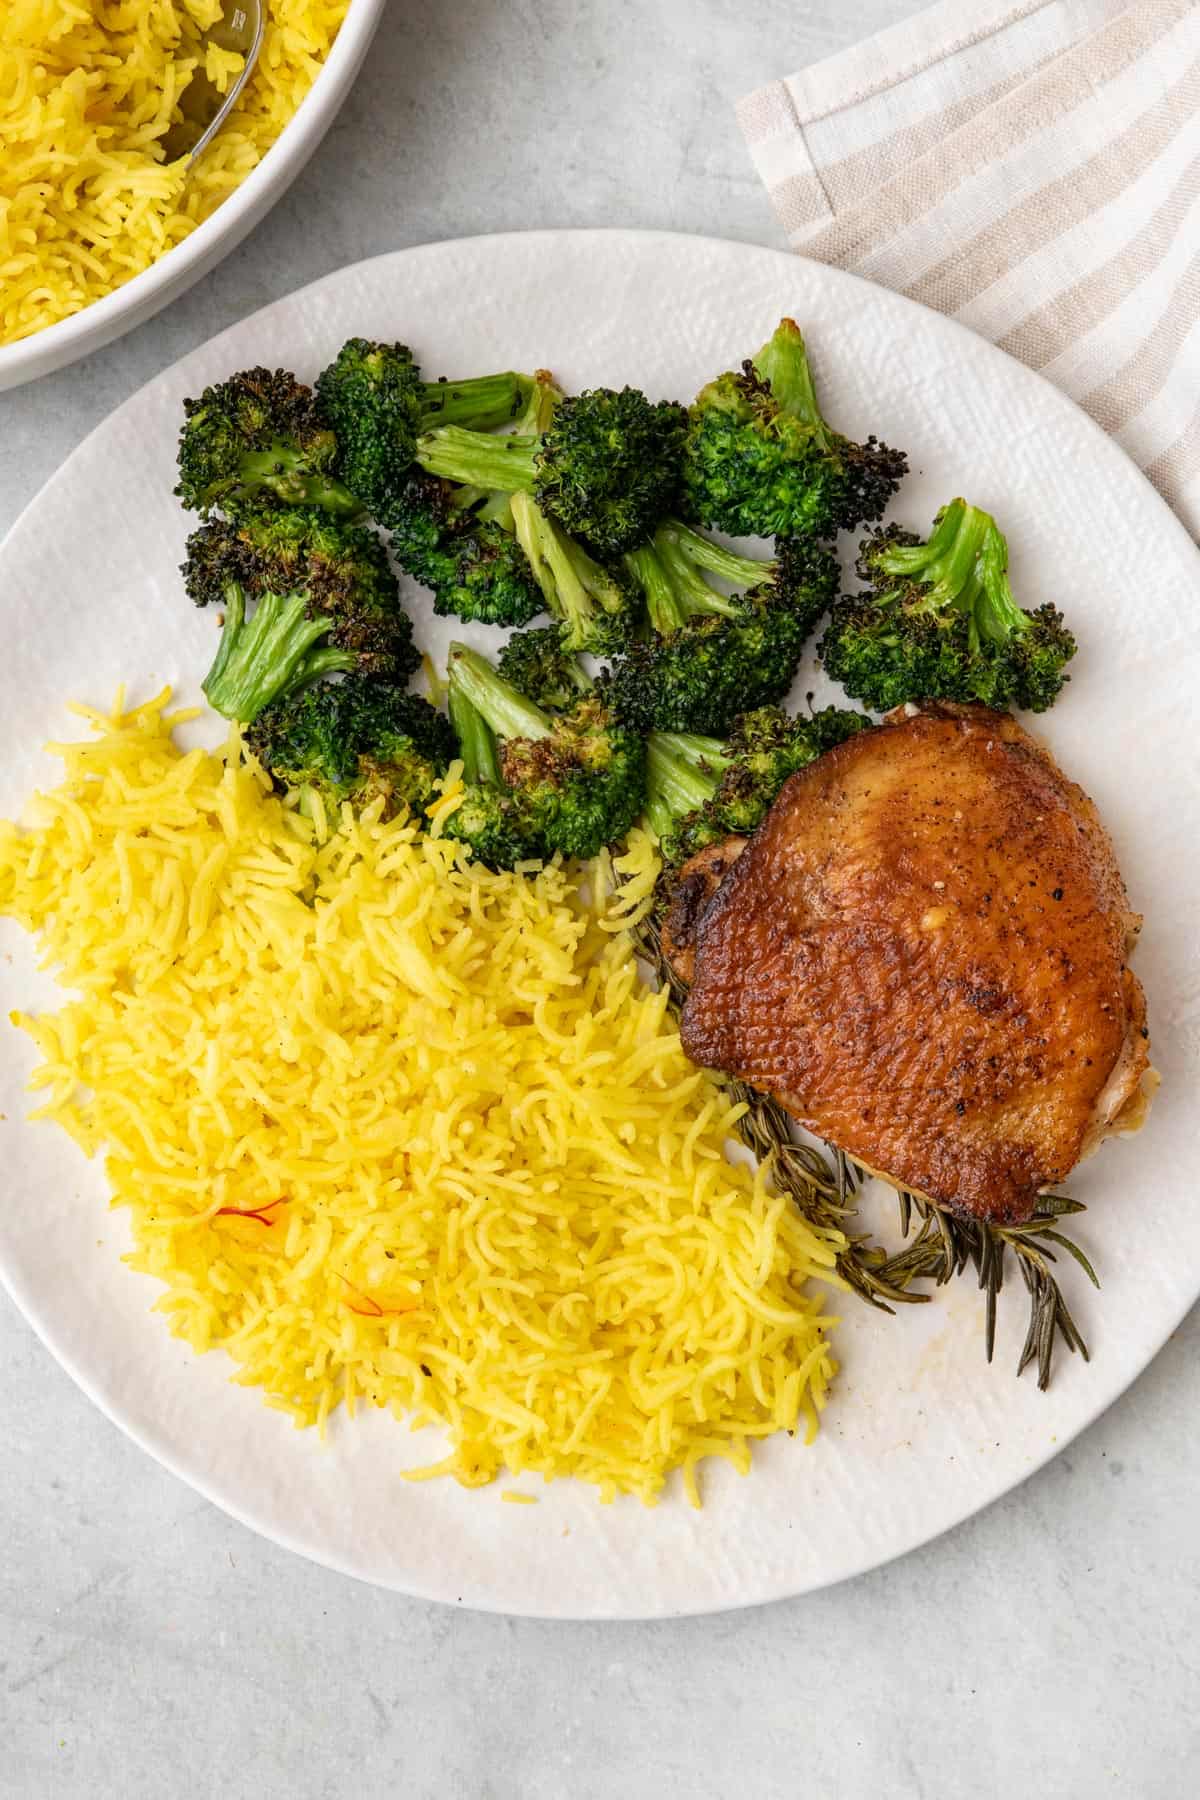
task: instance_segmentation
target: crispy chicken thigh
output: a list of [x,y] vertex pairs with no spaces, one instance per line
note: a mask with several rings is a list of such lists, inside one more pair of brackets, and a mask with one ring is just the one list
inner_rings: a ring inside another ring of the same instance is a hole
[[927,702],[851,738],[790,779],[755,836],[714,847],[683,868],[664,934],[664,949],[690,989],[680,1022],[684,1047],[696,1063],[732,1073],[775,1097],[803,1124],[897,1184],[982,1219],[1019,1222],[1105,1133],[1137,1123],[1149,1058],[1143,994],[1127,963],[1140,921],[1131,913],[1111,844],[1091,802],[1013,718],[982,708]]

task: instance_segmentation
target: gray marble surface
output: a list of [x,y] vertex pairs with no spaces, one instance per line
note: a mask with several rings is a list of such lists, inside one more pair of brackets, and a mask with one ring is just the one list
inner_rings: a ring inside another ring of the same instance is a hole
[[[376,1592],[306,1564],[249,1535],[152,1464],[97,1413],[53,1363],[6,1300],[0,1303],[0,1796],[154,1799],[211,1795],[491,1800],[822,1795],[908,1797],[1039,1795],[1173,1800],[1200,1791],[1200,1596],[1196,1576],[1200,1319],[1195,1313],[1125,1399],[1049,1468],[976,1520],[890,1568],[807,1600],[714,1619],[650,1625],[563,1626],[456,1613]],[[664,227],[776,244],[781,238],[736,131],[730,104],[741,92],[917,10],[910,0],[612,0],[586,7],[575,0],[393,0],[367,69],[317,160],[244,247],[167,313],[77,368],[0,399],[0,534],[83,434],[155,371],[255,307],[348,261],[406,244],[500,228],[605,225]]]

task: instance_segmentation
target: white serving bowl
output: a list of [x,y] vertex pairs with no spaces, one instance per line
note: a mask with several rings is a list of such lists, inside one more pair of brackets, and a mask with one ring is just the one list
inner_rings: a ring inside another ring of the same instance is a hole
[[301,106],[261,162],[216,211],[185,240],[133,280],[79,312],[18,343],[0,347],[0,392],[73,363],[148,319],[202,277],[239,244],[293,181],[319,144],[347,96],[388,0],[352,0],[328,59]]

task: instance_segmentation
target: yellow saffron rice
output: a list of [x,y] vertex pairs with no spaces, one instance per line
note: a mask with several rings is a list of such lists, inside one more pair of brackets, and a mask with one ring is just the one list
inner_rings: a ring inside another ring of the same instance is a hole
[[180,96],[200,65],[221,92],[227,92],[241,70],[241,58],[201,48],[202,30],[222,16],[221,0],[3,0],[0,4],[0,345],[26,337],[96,301],[147,268],[209,216],[255,167],[290,120],[315,79],[346,13],[349,0],[267,0],[265,32],[258,63],[232,117],[193,169],[165,162],[162,144]]
[[[132,711],[88,715],[93,736],[54,748],[66,765],[63,785],[33,801],[27,826],[0,825],[0,908],[38,936],[45,961],[74,995],[52,1016],[14,1017],[40,1049],[38,1112],[104,1161],[115,1204],[129,1208],[136,1249],[129,1261],[164,1284],[156,1306],[196,1351],[224,1348],[247,1383],[304,1426],[363,1400],[448,1431],[448,1453],[420,1472],[483,1485],[503,1470],[572,1476],[652,1502],[675,1467],[696,1500],[696,1463],[714,1454],[747,1471],[752,1440],[786,1429],[812,1438],[834,1368],[822,1306],[839,1238],[813,1233],[761,1173],[725,1154],[738,1108],[684,1056],[664,998],[643,985],[623,922],[645,907],[657,867],[651,839],[633,833],[616,904],[608,864],[494,875],[450,842],[370,811],[320,827],[277,798],[234,741],[219,754],[177,745],[167,693]],[[432,829],[462,789],[449,779]]]

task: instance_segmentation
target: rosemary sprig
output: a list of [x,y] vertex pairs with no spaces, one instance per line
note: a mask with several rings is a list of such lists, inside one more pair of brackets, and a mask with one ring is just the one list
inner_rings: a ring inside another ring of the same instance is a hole
[[1004,1225],[961,1216],[907,1191],[898,1193],[901,1231],[907,1239],[914,1219],[920,1223],[916,1236],[894,1260],[912,1269],[912,1278],[928,1279],[941,1286],[972,1264],[985,1297],[985,1340],[987,1360],[993,1359],[997,1303],[1003,1285],[1007,1252],[1014,1253],[1029,1296],[1031,1317],[1017,1369],[1018,1376],[1036,1358],[1039,1389],[1045,1391],[1051,1376],[1054,1347],[1059,1340],[1089,1361],[1089,1350],[1072,1316],[1051,1265],[1057,1261],[1054,1245],[1072,1255],[1097,1289],[1100,1281],[1083,1250],[1057,1228],[1061,1218],[1085,1211],[1082,1203],[1061,1195],[1041,1195],[1037,1211],[1022,1224]]
[[[812,1226],[840,1231],[847,1243],[835,1262],[839,1274],[861,1299],[887,1313],[897,1305],[927,1302],[932,1294],[912,1286],[926,1280],[940,1287],[972,1266],[985,1297],[985,1344],[988,1363],[993,1359],[997,1308],[1009,1251],[1014,1255],[1029,1297],[1029,1323],[1016,1374],[1036,1360],[1039,1391],[1048,1388],[1057,1342],[1089,1361],[1089,1350],[1070,1312],[1054,1269],[1056,1250],[1068,1252],[1098,1289],[1100,1281],[1082,1248],[1058,1229],[1060,1219],[1085,1211],[1082,1203],[1060,1195],[1040,1196],[1038,1210],[1023,1224],[1003,1225],[962,1216],[907,1190],[898,1191],[899,1219],[904,1246],[893,1254],[847,1227],[856,1216],[859,1192],[868,1174],[842,1150],[826,1144],[825,1151],[795,1141],[790,1116],[778,1102],[735,1080],[729,1088],[747,1108],[737,1127],[743,1140]],[[635,945],[678,1011],[688,992],[664,956],[658,922],[652,913],[633,929]]]

